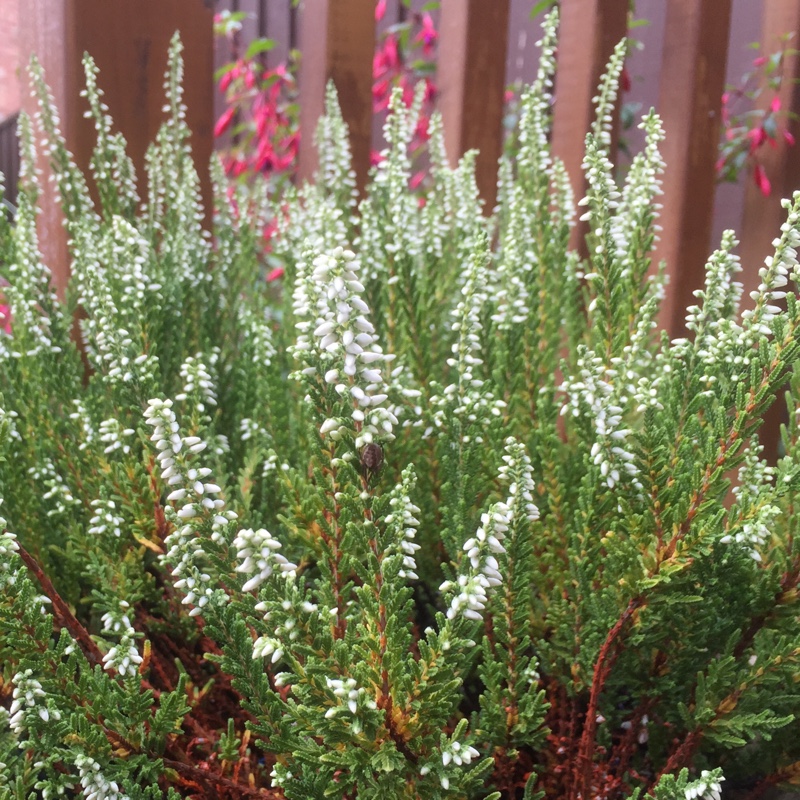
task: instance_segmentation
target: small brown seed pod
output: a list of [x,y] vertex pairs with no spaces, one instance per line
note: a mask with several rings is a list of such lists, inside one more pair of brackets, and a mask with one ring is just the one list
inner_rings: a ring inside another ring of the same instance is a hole
[[377,472],[383,464],[384,456],[382,448],[377,444],[373,443],[369,443],[361,450],[361,463],[367,472]]

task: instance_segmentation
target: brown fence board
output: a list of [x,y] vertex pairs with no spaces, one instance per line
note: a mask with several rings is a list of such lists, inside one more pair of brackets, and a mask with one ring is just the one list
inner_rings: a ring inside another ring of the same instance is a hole
[[671,0],[668,6],[662,64],[659,109],[663,119],[666,136],[662,149],[668,168],[665,174],[661,237],[656,256],[666,261],[671,283],[662,312],[662,325],[674,335],[682,335],[685,329],[685,308],[694,301],[693,291],[702,285],[704,267],[711,248],[710,240],[716,179],[715,165],[718,151],[721,100],[724,84],[731,10],[730,0]]
[[[607,63],[615,47],[627,32],[628,0],[563,0],[561,5],[560,38],[557,58],[556,93],[553,126],[553,152],[565,163],[577,201],[584,196],[586,188],[582,167],[585,150],[585,138],[594,118],[594,97]],[[578,225],[572,232],[572,247],[578,247],[583,239],[584,225]]]
[[299,164],[299,178],[310,180],[316,169],[317,157],[312,134],[324,109],[325,86],[330,79],[336,86],[344,119],[349,126],[354,170],[359,191],[366,185],[370,162],[372,111],[372,66],[375,44],[374,0],[306,0],[300,20],[300,43],[304,56],[301,63],[300,86],[302,96],[300,124],[302,133]]
[[[4,191],[3,196],[8,203],[15,205],[17,194],[17,183],[19,178],[20,160],[19,144],[17,134],[18,114],[5,119],[0,122],[0,170],[4,177]],[[4,213],[1,208],[0,213]]]
[[[765,197],[750,176],[745,189],[745,204],[741,234],[742,282],[744,286],[744,307],[752,307],[753,303],[748,294],[760,284],[759,269],[764,266],[764,259],[774,252],[773,241],[786,218],[786,212],[781,205],[782,199],[790,197],[800,186],[800,145],[789,146],[783,135],[783,130],[788,129],[796,142],[800,141],[800,119],[796,118],[781,125],[777,146],[762,148],[758,157],[771,183],[771,194]],[[788,32],[800,30],[800,0],[765,0],[761,40],[764,55],[779,51],[783,45],[782,40]],[[783,111],[800,112],[800,57],[795,53],[788,56],[784,65],[783,80],[778,95]],[[777,402],[766,412],[759,434],[768,458],[773,461],[777,458],[780,424],[789,420],[783,397],[779,395]],[[759,97],[757,105],[762,109],[768,108],[774,94],[769,90]]]
[[446,149],[451,163],[470,149],[479,149],[476,171],[477,185],[489,211],[494,205],[496,190],[497,162],[502,150],[502,129],[506,55],[508,36],[509,0],[494,0],[491,4],[478,0],[442,0],[438,62],[439,104],[443,119]]

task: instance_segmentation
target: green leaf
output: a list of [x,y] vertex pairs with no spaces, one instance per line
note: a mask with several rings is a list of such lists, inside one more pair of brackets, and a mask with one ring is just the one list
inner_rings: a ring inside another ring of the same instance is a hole
[[252,41],[245,53],[244,58],[248,60],[252,59],[260,53],[271,51],[276,45],[274,40],[267,38],[259,38]]

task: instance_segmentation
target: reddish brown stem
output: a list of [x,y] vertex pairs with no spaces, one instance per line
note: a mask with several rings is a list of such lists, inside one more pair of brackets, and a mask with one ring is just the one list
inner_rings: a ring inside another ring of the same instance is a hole
[[103,655],[82,624],[78,621],[34,558],[18,542],[18,552],[23,562],[31,573],[35,576],[45,594],[51,601],[56,622],[62,627],[66,629],[80,646],[91,665],[103,663]]
[[190,765],[168,759],[162,759],[164,766],[175,771],[180,776],[203,785],[213,784],[218,788],[224,789],[232,793],[235,798],[246,797],[261,798],[261,800],[279,800],[283,799],[283,794],[270,789],[254,789],[240,783],[236,782],[217,774],[211,773]]
[[681,744],[670,756],[666,764],[658,774],[653,782],[651,789],[656,785],[663,775],[672,773],[689,766],[694,755],[702,739],[702,734],[700,730],[694,730],[687,736]]
[[641,607],[643,600],[637,597],[630,600],[626,608],[609,632],[599,652],[593,675],[590,697],[579,747],[572,796],[577,799],[579,797],[587,800],[590,796],[592,768],[597,728],[597,719],[599,699],[618,652],[618,640],[623,630],[637,609]]

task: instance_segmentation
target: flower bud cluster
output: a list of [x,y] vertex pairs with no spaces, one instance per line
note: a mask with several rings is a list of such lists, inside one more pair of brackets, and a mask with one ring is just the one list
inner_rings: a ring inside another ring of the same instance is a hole
[[32,669],[27,669],[14,675],[12,682],[14,686],[12,694],[12,703],[9,709],[9,726],[16,736],[22,736],[29,727],[29,718],[36,716],[45,723],[51,719],[58,720],[61,716],[57,709],[50,710],[42,700],[46,695],[40,682],[33,677]]
[[420,512],[419,508],[411,502],[410,494],[416,482],[411,468],[407,468],[404,472],[402,482],[392,494],[389,502],[391,511],[384,519],[385,525],[394,529],[396,533],[386,550],[384,555],[388,556],[397,550],[402,556],[402,566],[398,573],[399,577],[411,580],[418,580],[417,569],[415,554],[421,547],[414,541],[419,523],[417,516]]
[[524,445],[511,436],[505,440],[505,452],[502,458],[504,464],[499,467],[499,475],[501,480],[509,483],[508,517],[510,523],[516,518],[521,510],[528,521],[536,521],[539,517],[539,510],[533,501],[533,492],[535,487],[532,475],[531,459],[526,453]]
[[35,480],[41,483],[48,490],[42,494],[42,500],[54,500],[54,507],[48,510],[47,515],[51,516],[66,513],[70,507],[80,505],[80,501],[74,497],[71,490],[64,479],[57,471],[52,461],[44,457],[38,466],[30,467],[28,473]]
[[13,568],[11,558],[18,551],[18,546],[15,535],[5,529],[7,521],[0,515],[0,589],[8,585],[16,583],[16,570]]
[[772,502],[765,502],[766,498],[774,497],[773,482],[776,470],[759,457],[764,448],[759,445],[750,445],[744,453],[744,462],[739,470],[739,481],[733,492],[740,512],[729,526],[730,530],[719,541],[724,544],[736,543],[744,547],[756,562],[762,561],[761,549],[770,540],[774,520],[781,512],[779,507]]
[[124,600],[120,600],[117,608],[112,611],[107,612],[102,616],[103,632],[120,636],[119,642],[106,653],[103,659],[103,663],[106,669],[115,669],[123,678],[127,675],[134,675],[143,660],[135,644],[136,632],[130,622],[129,616],[130,604]]
[[69,418],[79,423],[83,433],[83,440],[78,447],[79,451],[84,451],[94,441],[96,434],[94,428],[92,419],[84,405],[80,399],[74,399],[73,404],[75,411],[69,414]]
[[460,616],[468,620],[480,621],[488,600],[488,590],[502,584],[502,580],[496,555],[505,553],[505,549],[501,543],[509,526],[509,508],[506,503],[498,502],[490,507],[488,512],[481,515],[481,524],[474,537],[469,539],[464,543],[463,548],[467,555],[467,568],[458,577],[456,581],[445,581],[439,589],[446,594],[454,593],[447,612],[447,618],[452,620]]
[[628,48],[628,41],[624,39],[617,44],[607,65],[599,86],[598,95],[593,98],[595,105],[596,118],[593,124],[592,131],[598,142],[607,150],[611,145],[611,137],[617,104],[620,78]]
[[21,194],[19,208],[15,217],[15,256],[7,264],[9,285],[3,287],[3,295],[13,316],[13,324],[10,334],[3,331],[0,337],[5,357],[35,356],[41,353],[59,353],[61,348],[54,344],[51,334],[52,319],[42,313],[42,307],[46,304],[52,317],[58,320],[62,315],[61,307],[49,286],[50,274],[41,259],[36,232],[36,216],[25,195]]
[[[475,367],[483,366],[481,334],[483,330],[481,317],[488,301],[487,288],[488,284],[487,255],[485,241],[475,241],[476,249],[462,292],[462,298],[450,314],[454,319],[450,329],[458,336],[452,347],[452,356],[446,360],[447,365],[456,371],[456,380],[443,389],[442,395],[431,398],[431,404],[438,407],[434,415],[434,424],[439,427],[444,424],[446,407],[450,407],[454,414],[469,423],[488,420],[491,416],[500,417],[506,404],[485,390],[484,381],[475,374]],[[474,439],[480,444],[483,440],[480,434]],[[467,434],[463,441],[470,440]]]
[[86,800],[129,800],[128,796],[121,792],[119,786],[116,781],[109,781],[103,774],[100,764],[90,757],[80,753],[76,758],[75,763],[79,770],[81,786]]
[[118,451],[126,455],[130,453],[131,449],[130,445],[123,442],[122,437],[128,438],[135,435],[136,431],[131,428],[127,428],[123,429],[117,418],[110,418],[101,422],[99,428],[100,437],[101,442],[105,443],[104,453],[109,454]]
[[450,788],[451,782],[450,778],[453,774],[453,768],[471,764],[473,760],[480,757],[480,753],[477,749],[455,739],[444,740],[441,747],[441,767],[429,763],[422,766],[419,771],[423,777],[433,771],[438,774],[441,787],[447,792]]
[[790,278],[797,283],[800,278],[800,268],[797,257],[797,248],[800,244],[800,191],[796,191],[791,201],[787,199],[782,201],[782,206],[788,210],[787,220],[781,225],[781,236],[772,242],[776,249],[774,256],[770,256],[765,259],[765,266],[759,270],[760,284],[750,295],[755,302],[755,308],[742,313],[743,327],[765,335],[773,333],[770,324],[781,310],[775,303],[783,300],[786,296],[785,288]]
[[394,438],[393,429],[398,420],[389,409],[380,406],[387,400],[388,387],[381,373],[380,364],[391,360],[393,356],[383,354],[372,324],[367,317],[370,309],[360,296],[365,291],[357,276],[359,265],[353,252],[337,246],[330,255],[317,255],[313,260],[311,274],[305,279],[306,287],[295,292],[295,311],[299,320],[296,326],[299,333],[294,353],[308,365],[301,371],[307,376],[322,375],[325,383],[334,386],[337,395],[352,402],[351,422],[339,417],[331,417],[323,421],[319,433],[336,441],[344,437],[348,430],[355,430],[355,446],[357,450],[373,442],[390,441]]
[[275,664],[281,659],[284,653],[284,647],[282,643],[274,637],[266,636],[261,636],[254,642],[253,649],[253,660],[271,656],[271,663]]
[[556,67],[557,27],[557,15],[550,13],[542,26],[542,38],[537,44],[541,47],[539,65],[534,83],[524,90],[520,102],[521,113],[519,126],[520,150],[518,161],[521,169],[529,169],[535,172],[547,172],[551,166],[549,139],[550,119],[552,111],[552,92]]
[[242,591],[247,592],[256,589],[275,572],[288,573],[294,574],[298,566],[288,561],[279,551],[282,545],[264,528],[255,531],[251,529],[240,530],[233,542],[233,546],[237,551],[237,558],[242,562],[236,567],[236,571],[250,575],[257,573],[242,586]]
[[[81,328],[89,355],[93,363],[103,375],[103,380],[113,385],[149,382],[154,379],[157,362],[156,356],[142,351],[141,338],[141,317],[143,312],[135,313],[131,306],[136,301],[125,292],[146,279],[142,276],[131,276],[132,284],[127,284],[114,274],[119,266],[121,274],[128,272],[128,265],[119,263],[122,259],[114,250],[114,243],[107,244],[113,251],[104,255],[112,261],[103,263],[105,245],[97,241],[90,225],[79,225],[75,231],[74,244],[75,282],[80,294],[79,300],[86,311],[86,317],[81,320]],[[115,291],[114,283],[123,285],[119,292]],[[155,285],[147,288],[151,292],[158,291]],[[138,289],[131,289],[137,295]]]
[[619,379],[615,367],[605,367],[599,357],[591,357],[585,350],[578,360],[578,377],[566,377],[560,388],[567,394],[567,400],[561,411],[562,415],[570,413],[575,417],[587,415],[592,422],[597,436],[590,453],[593,463],[600,468],[601,475],[608,487],[613,489],[620,481],[623,474],[634,479],[638,472],[634,462],[634,454],[624,448],[624,443],[631,431],[623,426],[623,401],[619,395]]
[[100,535],[108,532],[119,538],[121,534],[122,525],[124,524],[124,518],[117,513],[117,509],[116,502],[110,499],[95,499],[90,503],[95,512],[90,521],[89,534]]
[[[180,369],[180,374],[184,381],[183,389],[180,394],[175,395],[175,401],[186,401],[189,397],[197,398],[195,406],[199,413],[204,413],[207,405],[214,408],[217,404],[217,399],[213,381],[208,369],[202,359],[204,354],[198,353],[193,357],[189,357],[185,360]],[[211,364],[216,363],[218,356],[218,352],[212,354]]]
[[202,563],[207,559],[197,530],[210,523],[212,541],[221,543],[227,524],[238,517],[233,511],[224,511],[224,501],[216,496],[222,491],[219,486],[206,480],[211,476],[211,469],[193,466],[190,460],[192,455],[202,452],[207,444],[195,436],[182,437],[172,406],[172,400],[151,399],[145,412],[146,422],[154,428],[151,438],[158,452],[162,478],[171,490],[166,499],[181,506],[176,510],[170,507],[168,515],[177,526],[164,542],[169,549],[163,560],[174,565],[172,575],[178,578],[175,587],[186,591],[182,603],[196,605],[189,613],[193,616],[199,614],[215,595],[210,575],[202,570]]
[[333,696],[335,705],[329,707],[324,716],[329,719],[343,714],[347,714],[353,717],[351,728],[354,733],[360,733],[364,725],[358,716],[360,709],[377,710],[377,703],[368,696],[365,689],[357,686],[356,680],[352,678],[342,679],[336,679],[326,678],[326,685]]
[[662,192],[661,176],[666,168],[658,146],[665,138],[660,116],[651,111],[637,127],[645,132],[646,142],[644,151],[635,156],[627,175],[618,210],[611,223],[611,235],[617,246],[616,253],[622,276],[637,281],[642,277],[635,272],[645,263],[640,254],[642,238],[652,234],[654,242],[658,240],[657,232],[662,229],[655,222],[656,213],[661,207],[654,201]]
[[703,800],[721,800],[721,781],[725,779],[720,774],[718,777],[707,770],[702,770],[700,778],[690,783],[685,787],[684,792],[686,800],[695,800],[700,797]]

